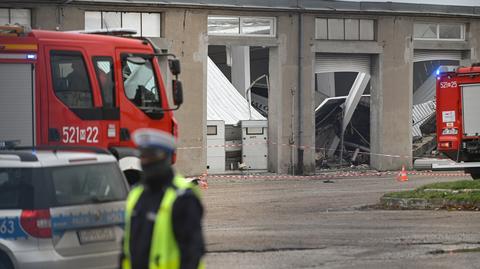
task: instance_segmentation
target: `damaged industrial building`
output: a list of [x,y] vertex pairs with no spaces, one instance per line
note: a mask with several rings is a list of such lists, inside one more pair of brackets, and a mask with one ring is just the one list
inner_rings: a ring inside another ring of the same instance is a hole
[[[435,71],[442,65],[468,66],[480,60],[480,11],[477,7],[456,5],[454,1],[447,5],[386,2],[372,2],[289,0],[270,1],[196,0],[137,0],[7,1],[0,2],[0,24],[20,23],[39,29],[62,31],[85,30],[100,28],[134,28],[139,36],[148,37],[166,53],[175,53],[182,63],[182,79],[185,91],[184,104],[175,114],[179,129],[177,168],[186,175],[199,175],[206,172],[238,170],[266,170],[278,173],[314,174],[318,168],[368,164],[372,169],[387,170],[413,166],[415,158],[435,154],[432,120],[435,109]],[[167,70],[167,63],[161,62],[162,70]],[[166,82],[171,78],[165,73]]]

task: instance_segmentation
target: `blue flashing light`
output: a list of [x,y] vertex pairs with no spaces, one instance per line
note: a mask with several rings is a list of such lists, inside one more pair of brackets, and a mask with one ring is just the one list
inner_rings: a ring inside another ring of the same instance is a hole
[[440,69],[439,67],[436,71],[436,76],[439,76],[440,74]]
[[37,55],[35,54],[27,54],[26,57],[28,60],[36,60],[37,59]]

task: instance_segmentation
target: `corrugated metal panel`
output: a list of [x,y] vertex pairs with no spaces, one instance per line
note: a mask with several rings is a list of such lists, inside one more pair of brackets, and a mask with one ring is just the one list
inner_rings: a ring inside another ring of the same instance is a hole
[[32,68],[31,64],[0,64],[0,81],[2,84],[0,92],[0,140],[21,140],[20,146],[31,146],[33,141],[33,117],[32,113],[33,109],[32,94]]
[[431,115],[435,113],[436,109],[436,104],[434,100],[427,102],[421,104],[415,105],[413,107],[412,117],[413,121],[412,133],[413,137],[417,137],[422,136],[422,134],[420,128],[421,124],[427,120]]
[[242,120],[267,120],[261,114],[252,107],[251,112],[251,119],[250,117],[248,101],[242,96],[225,76],[212,60],[208,57],[207,72],[207,120],[223,120],[226,125],[236,125]]
[[413,97],[413,104],[416,105],[424,103],[435,99],[436,93],[436,76],[437,75],[433,74],[414,92]]
[[345,72],[360,72],[370,74],[371,63],[370,62],[370,56],[365,54],[334,54],[316,53],[315,73]]
[[414,50],[414,57],[413,61],[416,62],[428,61],[439,60],[458,60],[458,61],[462,60],[462,51],[442,50]]

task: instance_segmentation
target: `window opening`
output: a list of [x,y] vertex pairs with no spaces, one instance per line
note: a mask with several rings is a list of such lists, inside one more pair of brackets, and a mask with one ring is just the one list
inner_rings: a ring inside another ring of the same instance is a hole
[[137,55],[133,56],[125,56],[122,62],[122,73],[125,93],[127,98],[131,101],[138,107],[143,110],[149,110],[159,108],[160,110],[161,106],[160,97],[152,61],[152,57],[148,57],[147,55]]
[[213,125],[207,125],[207,135],[217,135],[217,126]]
[[93,108],[93,96],[90,81],[83,58],[80,52],[52,52],[51,58],[52,72],[52,78],[55,94],[68,108]]
[[115,85],[113,69],[113,61],[111,57],[95,57],[93,58],[97,78],[102,95],[103,102],[103,106],[107,108],[111,108],[115,107]]
[[161,37],[161,13],[135,12],[117,12],[95,11],[86,11],[84,15],[85,17],[85,30],[108,29],[117,28],[121,27],[136,30],[138,33],[134,36],[157,37]]
[[241,36],[275,36],[275,30],[276,21],[274,17],[260,17],[226,16],[208,16],[208,35],[218,35]]

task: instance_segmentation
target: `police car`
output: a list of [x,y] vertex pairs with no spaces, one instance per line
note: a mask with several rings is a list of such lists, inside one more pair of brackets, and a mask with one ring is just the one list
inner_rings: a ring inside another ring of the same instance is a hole
[[95,152],[35,149],[23,150],[0,150],[0,269],[54,268],[117,268],[124,221],[124,205],[128,190],[128,185],[114,157],[109,154]]

